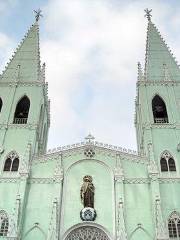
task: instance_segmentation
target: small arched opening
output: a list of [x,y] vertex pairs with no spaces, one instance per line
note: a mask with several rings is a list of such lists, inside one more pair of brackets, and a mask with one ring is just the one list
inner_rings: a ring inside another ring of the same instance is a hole
[[16,124],[26,124],[28,119],[29,110],[30,106],[30,101],[28,97],[26,96],[24,96],[17,104],[14,116],[14,120],[13,123]]
[[152,112],[153,110],[154,123],[158,123],[160,124],[164,123],[168,123],[168,117],[165,103],[162,98],[158,95],[157,95],[153,98],[152,103]]

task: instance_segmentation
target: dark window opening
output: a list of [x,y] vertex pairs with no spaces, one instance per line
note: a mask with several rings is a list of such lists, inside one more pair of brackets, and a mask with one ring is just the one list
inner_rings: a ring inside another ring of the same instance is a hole
[[9,158],[7,158],[4,165],[4,171],[10,171],[11,170],[12,160]]
[[162,158],[161,159],[160,163],[161,167],[161,172],[167,172],[168,171],[168,167],[166,159]]
[[12,163],[12,166],[11,171],[18,171],[19,165],[19,159],[17,158],[15,158]]
[[168,160],[169,170],[170,171],[176,171],[176,169],[175,162],[173,158],[171,158]]
[[7,236],[8,231],[9,223],[8,217],[5,211],[0,211],[0,236]]
[[2,108],[3,103],[1,97],[0,99],[0,113]]
[[6,160],[4,165],[4,169],[3,170],[7,172],[7,171],[12,172],[18,171],[19,165],[19,158],[17,154],[15,153],[17,152],[11,152],[8,156]]
[[18,124],[26,124],[27,122],[29,111],[30,105],[30,101],[28,97],[26,96],[24,96],[18,103],[16,107],[14,118],[14,119],[13,123]]
[[152,112],[153,110],[154,123],[168,123],[168,117],[165,103],[162,99],[162,98],[157,95],[153,98],[152,103]]
[[174,220],[170,220],[168,224],[169,236],[171,238],[176,238],[177,236],[177,232],[176,225]]

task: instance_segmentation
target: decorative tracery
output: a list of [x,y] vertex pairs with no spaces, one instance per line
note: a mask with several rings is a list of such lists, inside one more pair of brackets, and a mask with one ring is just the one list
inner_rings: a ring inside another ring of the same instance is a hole
[[0,236],[7,236],[9,224],[9,222],[7,214],[5,211],[1,210],[0,213]]
[[13,151],[9,153],[7,157],[4,165],[4,169],[2,170],[7,171],[11,171],[9,172],[13,171],[12,172],[18,171],[19,165],[19,157],[16,152]]
[[160,162],[161,168],[161,172],[176,171],[176,167],[174,159],[171,154],[167,151],[164,151],[162,155],[161,156]]
[[73,231],[69,233],[65,240],[110,240],[108,236],[107,236],[105,232],[100,229],[96,227],[90,226],[84,226],[73,230]]
[[169,219],[168,224],[169,238],[174,239],[180,239],[180,217],[178,213],[174,212],[175,213],[172,213]]

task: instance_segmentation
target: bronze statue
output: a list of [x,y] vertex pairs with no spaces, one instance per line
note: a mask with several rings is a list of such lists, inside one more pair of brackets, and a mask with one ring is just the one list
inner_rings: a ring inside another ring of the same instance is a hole
[[85,207],[89,207],[94,208],[94,196],[95,188],[92,182],[92,177],[87,175],[88,176],[84,176],[83,180],[83,184],[81,188],[80,194],[82,203],[83,203],[84,207],[85,209]]

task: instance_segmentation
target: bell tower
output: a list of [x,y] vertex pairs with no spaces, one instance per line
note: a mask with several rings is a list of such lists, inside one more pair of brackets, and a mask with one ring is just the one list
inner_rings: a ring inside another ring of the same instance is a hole
[[[138,76],[137,87],[136,110],[135,124],[136,126],[138,150],[141,154],[149,155],[148,150],[151,144],[152,154],[154,159],[159,167],[160,171],[164,171],[165,168],[171,171],[175,171],[175,161],[173,165],[169,162],[170,157],[176,161],[176,165],[178,166],[179,156],[180,130],[180,69],[173,55],[160,34],[158,30],[151,20],[151,15],[149,10],[146,10],[146,15],[148,20],[147,37],[146,46],[145,65],[144,72],[142,71],[141,64],[138,62]],[[166,158],[165,155],[168,156],[165,165],[161,164],[161,159]]]
[[[29,145],[31,149],[31,155],[43,153],[46,151],[47,138],[49,126],[49,103],[47,93],[47,83],[45,83],[45,64],[41,65],[40,61],[39,38],[39,12],[36,12],[36,21],[30,28],[13,55],[2,74],[0,77],[0,86],[1,90],[0,97],[0,141],[1,163],[3,164],[4,161],[9,152],[15,151],[22,160]],[[20,164],[21,166],[21,159]]]

